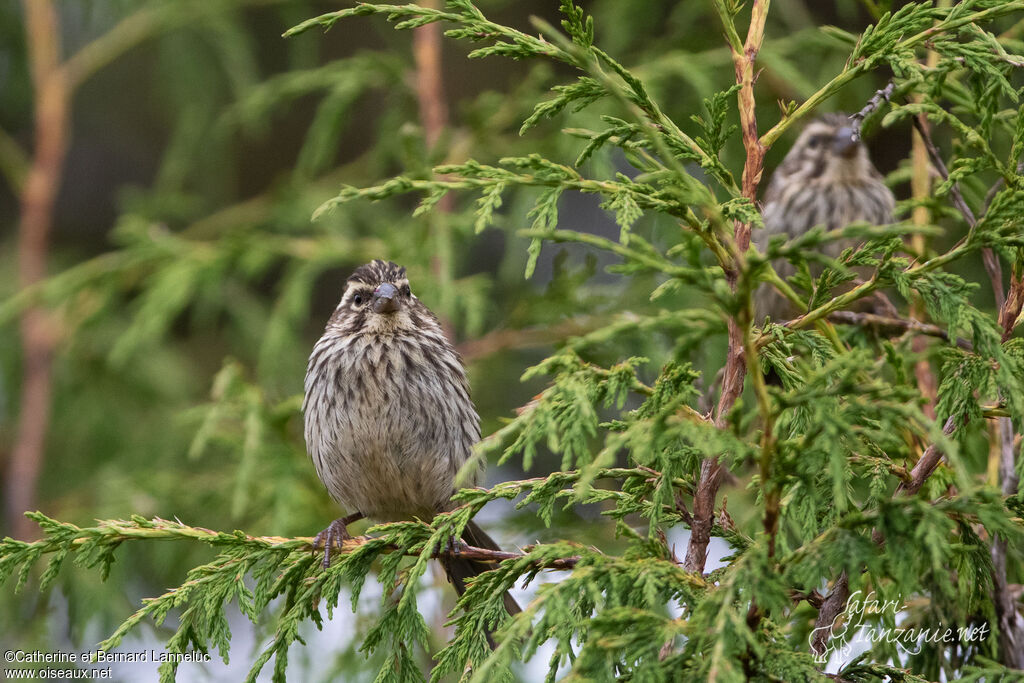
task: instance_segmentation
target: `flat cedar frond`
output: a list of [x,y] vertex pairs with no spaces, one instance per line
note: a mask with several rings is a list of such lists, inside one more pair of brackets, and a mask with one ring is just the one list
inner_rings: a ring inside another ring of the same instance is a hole
[[[409,281],[465,355],[485,432],[461,476],[492,458],[512,480],[454,491],[453,507],[433,517],[381,524],[339,545],[326,569],[310,538],[216,531],[151,516],[158,487],[137,492],[148,514],[81,527],[32,512],[41,540],[0,540],[0,581],[48,591],[70,563],[106,579],[122,547],[150,548],[156,540],[209,548],[213,556],[140,605],[98,648],[120,648],[143,624],[168,625],[168,653],[213,652],[228,661],[231,609],[268,630],[246,678],[300,676],[290,659],[327,618],[352,621],[353,644],[318,656],[354,680],[375,666],[377,682],[530,680],[611,681],[1015,680],[1024,567],[1021,425],[1024,420],[1024,217],[1023,0],[839,3],[874,20],[855,29],[811,26],[821,8],[760,0],[695,3],[558,3],[559,21],[519,16],[515,2],[501,8],[502,24],[471,0],[414,4],[361,3],[302,21],[287,37],[358,21],[388,22],[414,41],[443,37],[469,45],[467,58],[528,60],[527,101],[487,92],[442,121],[411,123],[432,95],[411,85],[402,51],[368,52],[311,68],[294,38],[296,68],[253,85],[239,74],[236,94],[215,118],[197,105],[175,129],[176,150],[161,168],[153,197],[126,192],[112,250],[37,282],[0,304],[0,325],[42,305],[58,320],[71,375],[60,395],[94,391],[82,368],[102,367],[112,395],[134,380],[137,395],[165,397],[158,436],[185,429],[181,476],[167,500],[223,501],[230,521],[250,528],[297,529],[328,512],[302,451],[299,384],[313,303],[344,265],[379,257],[409,263]],[[319,98],[294,156],[297,169],[268,193],[210,213],[189,180],[188,130],[211,130],[211,149],[236,133],[266,133],[287,104]],[[419,606],[438,558],[485,563],[445,619],[432,624]],[[842,192],[883,208],[892,222],[845,216],[834,226],[822,184],[838,154],[865,162]],[[495,500],[507,506],[511,534],[522,521],[524,546],[506,552],[459,542],[476,515]],[[888,633],[911,624],[953,630],[989,625],[990,637],[971,642],[918,639],[917,650],[875,639],[856,657],[845,649],[859,633]],[[769,178],[800,178],[793,209],[821,209],[800,233],[771,224]],[[877,131],[910,160],[886,176],[874,169],[862,140]],[[202,379],[212,390],[169,427],[165,413],[188,402],[191,366],[218,367]],[[375,136],[371,148],[334,169],[346,125]],[[826,115],[838,131],[813,134],[813,117],[844,106],[856,116]],[[18,181],[15,156],[1,134],[0,171]],[[767,313],[757,301],[763,291],[778,297],[794,314]],[[509,617],[504,595],[527,589],[522,611]],[[851,612],[870,593],[895,609]],[[199,359],[175,348],[201,330]],[[366,612],[368,579],[381,587],[380,603]],[[379,122],[367,119],[366,96],[382,100]],[[100,418],[68,434],[108,433]],[[480,246],[506,248],[501,259],[481,259]],[[160,668],[161,681],[174,680],[178,662]],[[402,397],[387,396],[388,409],[405,410]],[[132,482],[112,464],[111,481]],[[235,354],[211,365],[205,353]]]

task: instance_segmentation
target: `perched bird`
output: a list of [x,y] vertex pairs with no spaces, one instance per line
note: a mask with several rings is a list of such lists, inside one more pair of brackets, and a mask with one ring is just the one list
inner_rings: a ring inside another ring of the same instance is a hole
[[[772,176],[763,201],[764,229],[756,241],[762,250],[773,235],[799,236],[817,225],[834,231],[859,220],[880,226],[893,222],[894,197],[870,159],[866,147],[855,136],[850,118],[841,112],[823,115],[808,125]],[[761,285],[755,296],[755,319],[762,320],[766,315],[775,320],[785,319],[799,313],[791,303],[769,285]],[[823,253],[834,258],[852,244],[849,240],[825,244]],[[772,264],[781,277],[786,278],[796,271],[787,261],[777,261]]]
[[[347,525],[365,516],[382,522],[433,518],[436,513],[453,509],[454,478],[480,437],[479,422],[461,358],[446,337],[435,315],[412,293],[405,269],[391,262],[375,260],[356,269],[347,280],[343,296],[311,354],[306,372],[303,408],[306,444],[318,474],[333,498],[352,514],[334,521],[316,537],[313,546],[325,548],[324,567],[329,566],[331,549],[337,540],[349,538]],[[442,561],[448,577],[460,595],[466,590],[465,580],[491,568],[485,563],[446,555]],[[497,544],[471,521],[461,539],[472,546],[499,551]],[[505,606],[511,615],[519,611],[518,604],[506,593]]]

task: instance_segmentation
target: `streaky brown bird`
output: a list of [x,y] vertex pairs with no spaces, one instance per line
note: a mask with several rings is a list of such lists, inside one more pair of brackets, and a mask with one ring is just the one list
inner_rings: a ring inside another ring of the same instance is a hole
[[[315,538],[314,545],[325,549],[324,565],[329,567],[331,550],[337,540],[349,537],[347,525],[365,516],[382,522],[433,518],[437,513],[452,510],[456,474],[469,458],[480,436],[479,421],[461,358],[444,333],[436,316],[413,294],[404,268],[390,261],[375,260],[357,268],[347,280],[343,295],[308,361],[303,408],[306,444],[317,472],[332,497],[351,514],[334,521]],[[444,553],[441,561],[459,596],[466,591],[466,580],[493,567],[485,563]],[[470,546],[500,551],[499,546],[472,521],[461,537]],[[513,615],[521,610],[507,592],[504,597],[506,610]]]
[[[755,240],[762,250],[773,235],[800,236],[816,226],[822,226],[827,230],[837,230],[860,220],[877,226],[892,223],[895,200],[869,156],[867,148],[856,136],[850,117],[840,112],[824,115],[808,124],[771,178],[763,200],[764,228]],[[755,319],[760,321],[769,316],[776,321],[801,313],[772,286],[764,284],[755,293]],[[825,244],[821,253],[834,258],[854,243],[844,240]],[[793,265],[783,259],[771,263],[781,277],[786,278],[795,272]]]

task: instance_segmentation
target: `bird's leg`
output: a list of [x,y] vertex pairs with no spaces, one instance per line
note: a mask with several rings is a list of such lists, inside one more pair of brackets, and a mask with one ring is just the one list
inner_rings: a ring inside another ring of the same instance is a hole
[[[443,543],[438,543],[434,550],[434,557],[437,558],[442,555],[449,555],[453,557],[457,557],[465,546],[466,547],[469,545],[457,536],[453,534],[446,539]],[[447,508],[443,505],[438,505],[435,509],[435,513],[440,513],[445,512]]]
[[441,552],[457,557],[464,548],[468,547],[466,543],[456,536],[452,534],[448,539],[441,550]]
[[332,547],[341,547],[341,542],[352,538],[347,529],[348,525],[364,518],[364,514],[358,511],[346,516],[332,521],[324,530],[317,534],[313,540],[312,546],[314,553],[322,547],[324,551],[323,568],[327,569],[330,565]]

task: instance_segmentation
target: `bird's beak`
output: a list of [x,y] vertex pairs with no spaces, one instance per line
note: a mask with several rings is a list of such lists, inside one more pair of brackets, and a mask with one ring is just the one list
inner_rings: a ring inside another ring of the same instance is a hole
[[399,293],[396,287],[389,283],[385,283],[378,286],[374,292],[371,302],[371,307],[375,313],[391,313],[396,311],[400,308]]
[[854,136],[854,131],[851,127],[843,126],[836,133],[833,142],[833,148],[836,154],[846,158],[851,158],[856,155],[858,147],[858,141]]

